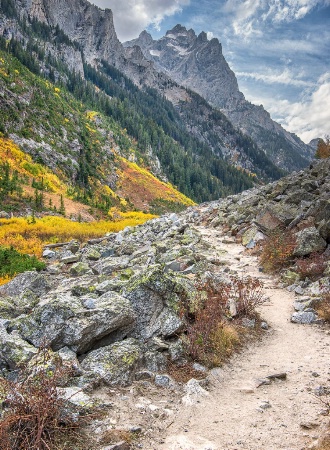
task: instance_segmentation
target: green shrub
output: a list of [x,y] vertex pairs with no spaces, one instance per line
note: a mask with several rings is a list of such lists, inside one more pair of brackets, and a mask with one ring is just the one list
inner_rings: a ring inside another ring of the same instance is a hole
[[25,254],[21,254],[13,248],[9,248],[1,246],[0,249],[0,276],[2,277],[7,275],[12,276],[16,274],[35,269],[39,271],[46,267],[45,263],[41,262],[34,256],[30,256]]

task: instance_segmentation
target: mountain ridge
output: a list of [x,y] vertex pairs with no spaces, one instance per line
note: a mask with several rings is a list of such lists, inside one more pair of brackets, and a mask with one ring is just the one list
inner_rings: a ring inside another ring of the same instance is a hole
[[[282,126],[271,119],[270,114],[261,106],[254,105],[246,100],[243,93],[239,89],[236,77],[223,56],[221,44],[217,38],[208,39],[206,33],[202,32],[197,36],[193,29],[188,30],[183,26],[178,24],[161,38],[155,41],[148,32],[143,31],[138,38],[124,43],[124,47],[136,46],[140,47],[145,57],[154,63],[157,69],[164,72],[180,84],[188,87],[202,96],[212,105],[220,109],[229,119],[236,126],[245,134],[251,137],[273,162],[282,168],[294,168],[295,164],[302,168],[306,163],[304,159],[311,160],[313,152],[310,146],[304,143],[295,135],[286,131]],[[264,136],[266,131],[269,136]],[[277,146],[276,140],[280,141]]]

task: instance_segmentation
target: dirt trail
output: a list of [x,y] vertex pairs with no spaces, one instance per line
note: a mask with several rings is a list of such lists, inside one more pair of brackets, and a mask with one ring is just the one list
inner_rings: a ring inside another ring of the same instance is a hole
[[[312,394],[314,389],[329,382],[329,354],[330,336],[327,331],[318,326],[291,324],[290,319],[294,295],[286,290],[276,287],[276,278],[259,272],[256,258],[245,253],[243,247],[232,242],[218,231],[208,228],[198,227],[204,238],[211,245],[210,254],[218,254],[221,259],[228,261],[230,268],[240,273],[257,277],[263,281],[266,295],[269,299],[260,310],[262,316],[270,326],[263,339],[232,359],[230,363],[223,368],[213,370],[208,395],[202,396],[192,405],[183,404],[179,406],[171,425],[154,437],[154,442],[143,442],[143,450],[260,450],[300,450],[309,448],[320,432],[320,428],[328,419],[320,414],[324,408],[318,399]],[[279,372],[287,372],[287,379],[282,381],[277,380],[268,385],[256,387],[256,380]],[[307,430],[302,424],[310,426]]]

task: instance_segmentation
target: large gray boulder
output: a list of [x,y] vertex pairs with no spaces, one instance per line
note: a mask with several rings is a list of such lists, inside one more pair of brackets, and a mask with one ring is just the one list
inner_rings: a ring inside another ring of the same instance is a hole
[[139,275],[132,277],[122,291],[122,295],[130,301],[136,313],[136,322],[133,333],[133,337],[148,339],[154,336],[168,337],[172,336],[181,331],[184,325],[183,319],[179,315],[180,303],[181,299],[187,299],[194,297],[195,289],[192,284],[184,276],[171,272],[165,273],[164,268],[160,265],[155,265]]
[[128,339],[123,341],[114,343],[114,344],[91,351],[82,362],[81,366],[88,373],[84,377],[86,380],[91,379],[95,384],[116,385],[126,386],[134,379],[135,371],[138,369],[142,354],[141,349],[138,343],[135,339]]
[[326,241],[321,237],[318,231],[315,227],[309,227],[299,231],[296,235],[296,245],[294,251],[294,256],[303,256],[311,254],[311,253],[320,251],[325,249],[327,245]]
[[115,332],[117,337],[121,329],[124,335],[134,326],[135,314],[128,300],[117,293],[109,291],[99,297],[76,297],[64,294],[58,296],[36,307],[30,315],[17,318],[14,322],[22,337],[38,347],[44,343],[51,346],[54,351],[66,346],[80,354],[92,349],[100,340],[105,338],[110,339],[110,335]]

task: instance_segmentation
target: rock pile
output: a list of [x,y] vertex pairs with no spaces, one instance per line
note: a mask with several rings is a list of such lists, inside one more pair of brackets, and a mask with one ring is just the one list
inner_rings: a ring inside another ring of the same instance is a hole
[[298,299],[294,306],[296,311],[292,317],[292,321],[298,323],[311,323],[318,319],[314,307],[323,291],[330,288],[329,274],[330,270],[330,159],[312,163],[309,168],[262,187],[246,191],[239,195],[231,196],[221,200],[198,206],[200,210],[186,213],[194,223],[216,228],[221,227],[227,228],[228,232],[249,249],[254,248],[258,242],[263,240],[274,230],[279,227],[293,233],[295,244],[293,256],[297,258],[307,258],[314,254],[322,254],[325,262],[323,274],[316,282],[300,276],[295,265],[282,273],[282,279],[284,286],[297,294]]
[[50,346],[63,360],[70,361],[76,369],[76,385],[84,387],[102,385],[127,385],[135,378],[154,378],[156,372],[165,370],[168,359],[173,361],[183,357],[182,344],[178,336],[185,324],[179,313],[181,299],[193,299],[196,291],[188,275],[207,268],[208,263],[202,254],[203,246],[199,233],[187,223],[186,218],[173,214],[150,221],[135,228],[127,228],[118,234],[114,233],[80,246],[76,240],[60,246],[51,246],[44,251],[44,257],[50,263],[44,273],[28,272],[19,275],[13,280],[0,288],[1,299],[0,304],[0,370],[4,376],[16,370],[21,363],[29,361],[42,345]]

